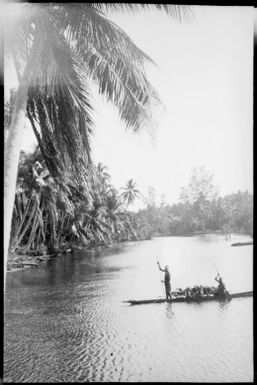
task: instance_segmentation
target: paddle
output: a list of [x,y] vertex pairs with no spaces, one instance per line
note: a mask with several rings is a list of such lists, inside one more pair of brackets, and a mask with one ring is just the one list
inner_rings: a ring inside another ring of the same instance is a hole
[[216,266],[214,262],[213,263],[213,264],[215,268],[217,275],[219,275],[220,277],[220,275]]
[[164,290],[162,282],[163,282],[161,275],[161,273],[159,267],[159,263],[157,259],[157,255],[156,257],[156,261],[157,263],[160,276],[161,285],[162,287],[163,295],[165,296]]
[[[213,263],[213,264],[217,273],[217,277],[219,275],[220,277],[220,275],[214,262]],[[228,293],[230,292],[226,289],[224,290]],[[224,285],[224,287],[225,287],[225,286]]]
[[213,263],[213,264],[218,275],[219,275],[219,273],[216,266],[214,262]]

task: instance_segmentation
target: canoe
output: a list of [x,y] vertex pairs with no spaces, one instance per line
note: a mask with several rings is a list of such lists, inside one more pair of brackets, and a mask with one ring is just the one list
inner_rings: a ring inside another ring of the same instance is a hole
[[228,297],[218,297],[213,295],[201,295],[203,296],[193,297],[189,298],[184,296],[176,296],[172,297],[172,299],[167,300],[163,298],[156,299],[140,300],[132,300],[122,301],[131,305],[151,304],[162,303],[166,302],[169,303],[185,302],[188,303],[200,303],[206,301],[218,300],[219,301],[230,300],[234,298],[249,297],[253,296],[253,291],[247,291],[249,292],[234,293],[230,293]]
[[242,246],[249,245],[253,245],[253,241],[248,241],[250,242],[240,242],[231,244],[231,246]]

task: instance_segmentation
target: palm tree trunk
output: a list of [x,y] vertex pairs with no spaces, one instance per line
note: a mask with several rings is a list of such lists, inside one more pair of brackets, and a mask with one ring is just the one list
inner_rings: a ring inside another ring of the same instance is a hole
[[32,244],[35,239],[36,232],[39,225],[38,220],[38,218],[37,211],[34,217],[31,232],[29,238],[29,239],[26,246],[25,247],[24,252],[27,253],[30,248]]
[[49,219],[50,237],[50,241],[49,245],[51,249],[56,249],[58,246],[58,244],[56,232],[56,215],[55,211],[56,209],[53,205],[49,205]]
[[19,194],[15,194],[15,198],[16,206],[18,214],[20,221],[22,220],[22,210],[21,203],[20,194],[18,193]]
[[40,226],[38,229],[36,241],[35,242],[35,246],[36,250],[38,250],[40,245],[40,239],[42,235],[42,229]]
[[27,201],[28,203],[28,199],[29,199],[31,198],[27,198],[24,192],[22,192],[20,196],[21,202],[22,213],[23,212],[24,212],[26,204]]
[[5,147],[4,162],[4,291],[5,289],[5,285],[7,269],[8,250],[9,246],[11,225],[14,201],[15,197],[16,184],[18,168],[22,139],[24,130],[24,126],[28,93],[28,82],[27,75],[28,69],[26,68],[20,85],[17,90],[16,101],[14,112],[10,126]]
[[64,225],[65,217],[65,213],[63,212],[61,212],[61,220],[58,233],[57,240],[59,246],[61,242],[61,238]]
[[19,221],[19,216],[16,203],[16,201],[15,199],[14,205],[12,219],[11,228],[10,237],[12,240],[12,235],[14,234],[17,229]]
[[16,249],[19,245],[26,233],[32,221],[34,215],[36,211],[37,205],[37,204],[35,201],[31,211],[29,218],[25,226],[25,227],[19,237],[17,241],[14,245],[14,249]]
[[23,216],[18,226],[17,230],[14,235],[13,239],[10,246],[10,250],[14,252],[15,250],[14,246],[16,243],[21,230],[28,213],[31,201],[31,197],[28,202],[24,214],[23,212]]

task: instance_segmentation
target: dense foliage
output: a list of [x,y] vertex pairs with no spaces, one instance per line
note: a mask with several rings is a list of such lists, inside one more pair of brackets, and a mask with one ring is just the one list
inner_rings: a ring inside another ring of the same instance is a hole
[[245,233],[253,236],[253,195],[247,191],[243,192],[239,191],[236,193],[228,195],[223,198],[219,196],[218,188],[213,182],[213,176],[203,167],[192,169],[192,175],[187,186],[181,188],[180,199],[179,203],[171,205],[166,204],[163,198],[160,205],[156,205],[156,195],[154,189],[150,187],[145,209],[140,211],[136,216],[136,221],[139,225],[137,229],[137,234],[139,238],[168,235],[186,235],[198,232],[208,232],[221,231],[227,234],[232,232]]
[[22,153],[20,162],[13,215],[10,248],[10,252],[29,253],[34,253],[38,254],[63,250],[71,246],[93,247],[99,245],[107,245],[114,242],[137,239],[133,224],[133,215],[125,210],[125,202],[117,191],[110,183],[110,177],[102,163],[91,169],[90,190],[79,188],[71,184],[59,184],[51,177],[39,148],[32,154]]
[[63,251],[72,247],[90,248],[101,245],[107,246],[115,242],[143,239],[149,239],[154,236],[186,235],[201,231],[222,231],[226,233],[235,232],[246,233],[252,235],[253,229],[253,196],[246,191],[228,195],[223,198],[218,196],[217,189],[212,183],[212,176],[203,169],[194,170],[191,180],[187,188],[181,188],[181,203],[168,205],[163,198],[160,204],[156,205],[156,195],[153,188],[149,188],[149,193],[145,200],[145,208],[135,213],[128,211],[128,205],[141,195],[134,181],[130,179],[120,193],[112,186],[110,176],[106,167],[100,163],[91,169],[90,190],[78,188],[71,184],[59,184],[51,177],[38,147],[33,154],[21,154],[12,224],[10,251],[22,253],[41,254]]
[[211,200],[206,202],[206,209],[205,213],[200,215],[194,204],[186,202],[170,205],[148,205],[145,209],[141,210],[136,214],[137,234],[139,238],[146,238],[150,239],[153,236],[186,235],[198,232],[210,232],[221,231],[227,234],[234,232],[243,233],[253,236],[253,195],[247,191],[243,192],[239,191],[237,193],[231,194],[224,197]]

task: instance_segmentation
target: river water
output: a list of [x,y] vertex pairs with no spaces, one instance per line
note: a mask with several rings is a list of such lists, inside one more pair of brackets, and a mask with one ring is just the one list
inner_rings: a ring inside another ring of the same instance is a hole
[[[231,247],[231,242],[221,235],[204,235],[189,237],[169,237],[125,244],[99,252],[82,252],[61,256],[43,263],[37,269],[8,273],[5,300],[4,333],[4,382],[62,382],[107,381],[140,382],[144,381],[193,382],[253,382],[253,298],[238,298],[224,304],[215,301],[198,304],[174,303],[151,304],[138,306],[130,306],[122,301],[130,299],[145,299],[163,296],[163,288],[156,262],[157,255],[161,265],[170,264],[172,289],[196,284],[215,285],[215,266],[219,270],[228,289],[232,292],[253,290],[253,246]],[[250,240],[247,236],[232,235],[232,242]]]

